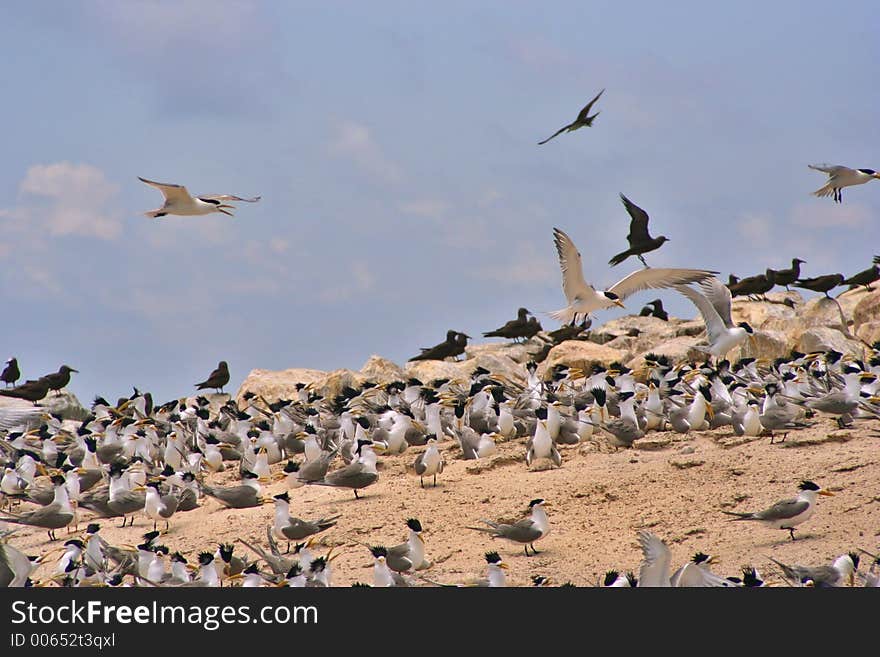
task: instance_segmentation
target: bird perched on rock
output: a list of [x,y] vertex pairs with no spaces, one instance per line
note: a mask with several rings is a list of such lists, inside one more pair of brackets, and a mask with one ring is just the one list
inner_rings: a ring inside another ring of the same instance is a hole
[[539,145],[543,145],[562,133],[567,131],[570,132],[586,126],[591,127],[592,123],[599,113],[589,115],[589,113],[596,102],[605,90],[603,89],[588,103],[582,108],[575,120],[571,123],[561,128],[545,140],[538,142]]
[[27,381],[23,384],[12,388],[0,390],[0,395],[18,398],[33,402],[35,404],[47,396],[49,389],[49,384],[47,380],[41,377],[40,379]]
[[78,372],[78,371],[66,365],[62,365],[57,372],[48,374],[42,377],[47,383],[49,389],[58,392],[68,384],[70,380],[70,374]]
[[761,296],[772,290],[775,284],[775,273],[771,270],[767,270],[764,274],[738,279],[732,275],[727,286],[733,297],[740,296]]
[[880,174],[871,169],[853,169],[840,165],[820,164],[818,165],[808,165],[809,168],[829,174],[827,184],[812,193],[818,197],[825,197],[832,196],[834,201],[842,203],[842,188],[866,183],[874,179],[880,179]]
[[647,303],[642,309],[639,314],[641,316],[651,316],[666,321],[670,320],[668,314],[663,307],[662,301],[659,298]]
[[609,260],[609,265],[616,266],[632,255],[636,255],[646,268],[648,266],[642,254],[658,249],[669,239],[663,235],[653,239],[648,232],[649,216],[643,209],[637,206],[621,193],[620,197],[627,211],[631,218],[629,234],[627,236],[630,248],[616,255]]
[[817,292],[823,293],[827,298],[831,298],[828,292],[832,289],[844,283],[844,275],[837,273],[817,277],[797,280],[795,286]]
[[529,504],[530,513],[528,517],[522,519],[512,524],[481,519],[489,527],[466,527],[470,529],[488,533],[494,538],[503,538],[524,545],[526,556],[530,556],[529,551],[530,546],[534,555],[538,553],[534,547],[534,543],[547,535],[550,531],[549,520],[544,508],[546,501],[539,498],[532,500]]
[[499,337],[518,340],[526,327],[527,329],[529,311],[522,307],[517,310],[517,318],[507,322],[501,327],[492,331],[484,332],[483,337]]
[[215,389],[221,392],[223,388],[229,381],[230,377],[227,362],[225,361],[220,361],[217,368],[210,374],[206,380],[200,383],[194,384],[197,389]]
[[797,497],[779,501],[767,509],[757,512],[748,512],[744,513],[723,511],[725,514],[733,516],[732,520],[754,520],[773,528],[789,530],[792,541],[795,540],[794,527],[808,520],[813,514],[815,510],[817,495],[832,496],[833,494],[811,481],[805,480],[799,486],[800,492]]
[[867,290],[871,290],[870,284],[880,279],[880,256],[874,256],[873,265],[867,269],[859,272],[848,278],[843,281],[843,285],[849,285],[851,289],[860,286],[864,286]]
[[788,291],[790,286],[800,277],[800,265],[807,262],[795,257],[792,261],[791,268],[779,270],[775,270],[768,268],[765,272],[765,277],[773,279],[776,285],[785,286]]
[[578,319],[585,317],[596,311],[615,306],[624,307],[621,300],[641,290],[665,288],[703,280],[717,272],[701,270],[647,268],[631,273],[606,290],[598,291],[584,280],[581,256],[570,237],[558,228],[554,228],[554,238],[563,279],[563,288],[568,304],[566,308],[550,313],[553,318],[564,323],[576,323]]
[[430,360],[443,360],[450,357],[455,357],[464,353],[467,342],[470,336],[454,330],[448,330],[446,340],[430,348],[422,348],[420,354],[409,359],[409,361]]
[[184,186],[176,184],[165,184],[138,177],[139,180],[160,190],[165,198],[162,208],[144,213],[147,217],[158,218],[168,215],[193,216],[215,213],[221,213],[231,216],[235,216],[228,210],[232,210],[236,207],[223,202],[236,201],[253,203],[259,201],[261,197],[245,198],[232,195],[205,195],[192,197]]
[[6,383],[7,386],[14,385],[21,375],[19,368],[17,358],[12,357],[6,361],[5,366],[0,376],[0,380]]

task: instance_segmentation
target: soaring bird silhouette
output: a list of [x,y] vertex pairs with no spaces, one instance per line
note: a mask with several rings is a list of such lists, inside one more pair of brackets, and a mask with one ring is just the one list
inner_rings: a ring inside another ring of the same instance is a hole
[[616,255],[609,261],[609,265],[616,266],[632,255],[636,255],[646,268],[648,266],[642,254],[658,249],[669,238],[662,236],[653,239],[648,232],[649,216],[643,209],[637,206],[621,193],[620,197],[627,211],[631,218],[630,229],[627,239],[631,248]]
[[597,101],[604,91],[603,88],[580,112],[575,120],[571,123],[561,128],[545,140],[538,142],[539,145],[543,145],[565,131],[573,131],[585,126],[591,127],[593,120],[598,116],[599,112],[590,116],[589,113],[591,111],[593,104]]

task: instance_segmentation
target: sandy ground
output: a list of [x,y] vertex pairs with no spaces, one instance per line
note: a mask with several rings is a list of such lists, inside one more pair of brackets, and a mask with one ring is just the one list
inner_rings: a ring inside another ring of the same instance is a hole
[[[356,500],[350,490],[308,486],[291,491],[291,514],[307,519],[341,513],[337,526],[318,536],[320,554],[333,547],[333,584],[372,583],[372,558],[366,545],[401,543],[408,536],[404,520],[413,516],[423,523],[428,558],[435,564],[422,574],[439,583],[462,583],[485,574],[484,552],[497,549],[509,567],[509,585],[529,586],[533,575],[549,576],[553,582],[590,586],[609,568],[638,571],[641,555],[636,538],[637,529],[646,528],[660,536],[671,547],[673,570],[699,550],[721,559],[714,571],[725,576],[738,575],[741,564],[754,564],[768,582],[783,583],[769,556],[787,563],[819,565],[858,547],[876,552],[880,543],[880,421],[860,422],[854,430],[839,430],[830,419],[819,419],[812,428],[791,432],[784,443],[770,444],[769,438],[737,438],[727,429],[683,436],[670,433],[649,433],[650,448],[615,451],[603,444],[589,443],[562,448],[563,462],[559,469],[532,471],[526,468],[524,438],[501,444],[495,457],[478,462],[460,460],[458,446],[450,439],[441,446],[447,464],[435,487],[419,488],[419,478],[408,468],[421,448],[409,448],[403,455],[380,458],[380,478]],[[228,510],[207,497],[198,510],[174,516],[170,532],[159,540],[195,563],[197,552],[242,538],[266,547],[265,527],[272,522],[273,504],[246,510]],[[770,529],[753,522],[732,522],[721,510],[758,511],[783,498],[793,496],[801,479],[810,479],[835,492],[835,497],[820,497],[817,511],[790,540],[787,531]],[[526,557],[521,547],[466,528],[484,518],[514,521],[525,514],[530,499],[545,498],[553,531],[537,545],[539,555]],[[153,523],[140,513],[132,528],[119,528],[120,519],[100,519],[102,536],[114,544],[136,544]],[[58,530],[59,541],[50,544],[44,531],[22,527],[11,543],[31,555],[61,546],[67,530]],[[210,476],[211,484],[233,483],[237,469]],[[266,486],[269,495],[284,490],[283,481]],[[46,576],[55,559],[37,571],[36,578]],[[235,552],[255,556],[240,544]]]

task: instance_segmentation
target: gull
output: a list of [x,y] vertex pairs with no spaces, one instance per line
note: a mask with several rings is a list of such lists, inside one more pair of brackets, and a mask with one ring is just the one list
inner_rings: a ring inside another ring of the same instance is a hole
[[232,195],[206,195],[193,197],[183,185],[161,183],[138,177],[139,180],[160,190],[166,199],[163,207],[145,213],[146,217],[157,218],[171,214],[183,216],[189,216],[204,215],[219,212],[230,216],[234,216],[229,210],[236,207],[222,202],[227,201],[239,201],[252,203],[259,201],[261,197],[245,198]]
[[647,289],[656,289],[672,287],[703,280],[718,272],[688,269],[646,268],[629,274],[606,290],[598,291],[584,280],[581,255],[568,235],[558,228],[554,228],[554,238],[563,279],[563,290],[569,304],[566,308],[549,313],[551,317],[564,323],[575,324],[579,317],[585,317],[596,311],[614,306],[623,307],[622,300],[636,292]]
[[588,115],[594,103],[597,101],[604,91],[603,88],[587,105],[582,108],[577,117],[573,122],[561,128],[545,140],[538,142],[539,145],[543,145],[565,131],[573,131],[585,126],[591,127],[593,120],[598,116],[599,112],[591,116]]
[[812,481],[803,481],[799,486],[800,492],[797,497],[783,500],[762,511],[745,513],[722,511],[726,514],[733,516],[732,520],[756,520],[773,528],[789,530],[791,539],[794,540],[794,527],[804,522],[810,518],[815,510],[817,495],[834,496],[831,492],[823,489]]
[[662,236],[652,239],[648,231],[649,216],[643,209],[637,206],[621,193],[620,197],[627,211],[631,218],[629,234],[627,236],[630,248],[616,255],[609,261],[609,265],[616,266],[632,255],[636,255],[646,268],[648,266],[642,254],[658,249],[669,238]]
[[713,276],[699,282],[700,292],[686,286],[675,286],[675,289],[692,301],[699,311],[705,323],[709,345],[705,350],[717,358],[722,358],[729,351],[747,339],[753,340],[754,331],[748,323],[744,322],[734,325],[731,318],[731,292],[721,281]]
[[873,179],[880,179],[880,173],[868,168],[853,169],[841,165],[819,164],[817,165],[808,165],[809,168],[829,174],[827,184],[812,193],[818,197],[825,197],[832,196],[834,201],[842,203],[842,188],[866,183]]

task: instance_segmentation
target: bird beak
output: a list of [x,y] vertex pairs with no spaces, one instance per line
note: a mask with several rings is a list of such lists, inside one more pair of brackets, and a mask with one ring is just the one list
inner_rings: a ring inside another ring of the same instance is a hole
[[756,338],[754,334],[748,334],[748,340],[752,348],[756,349],[757,347],[757,342]]
[[234,209],[234,206],[226,205],[220,205],[216,207],[218,211],[225,214],[229,216],[235,216],[225,208],[230,208]]
[[707,402],[706,405],[706,413],[709,417],[710,419],[714,419],[715,413],[712,406],[711,407],[711,403]]
[[876,173],[872,176],[875,178],[880,179],[880,173]]
[[615,299],[613,304],[621,308],[625,308],[624,304],[618,299]]
[[507,564],[502,562],[503,563],[497,564],[498,567],[506,570],[509,569],[508,565]]
[[818,492],[819,495],[828,496],[834,496],[834,493],[824,489],[820,489]]

